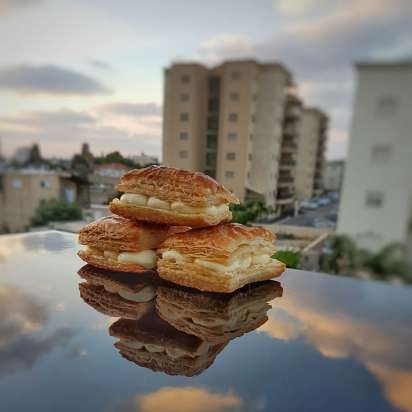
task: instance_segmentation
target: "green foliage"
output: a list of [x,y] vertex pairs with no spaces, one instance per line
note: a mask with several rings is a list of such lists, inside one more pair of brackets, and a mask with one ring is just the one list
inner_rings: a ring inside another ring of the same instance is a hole
[[253,222],[262,214],[267,213],[267,209],[263,203],[258,201],[249,201],[242,204],[237,205],[233,203],[230,207],[233,216],[232,221],[237,223],[246,224]]
[[387,279],[394,276],[398,276],[408,283],[412,283],[412,268],[404,259],[404,246],[398,243],[393,243],[383,247],[380,251],[373,253],[364,249],[358,249],[354,241],[347,236],[337,235],[331,238],[329,248],[330,246],[330,252],[322,254],[320,261],[320,266],[321,270],[328,273],[341,274],[350,274],[355,275],[357,271],[362,270],[369,272],[376,278],[383,279]]
[[357,266],[357,250],[355,242],[347,236],[343,235],[334,235],[330,241],[330,253],[321,255],[320,266],[321,270],[328,273],[333,273],[337,274],[342,273],[348,274],[353,272]]
[[92,168],[91,164],[86,157],[80,154],[77,154],[73,156],[71,164],[72,168],[79,176],[86,177],[92,171],[91,168]]
[[98,164],[116,163],[120,163],[130,167],[133,168],[138,168],[141,166],[140,165],[136,163],[131,159],[123,157],[123,155],[118,151],[113,151],[115,152],[111,152],[104,156],[96,157],[95,159],[95,163]]
[[282,262],[289,268],[294,268],[294,269],[298,267],[300,259],[300,256],[299,252],[289,251],[283,250],[285,251],[277,251],[271,258],[276,259]]
[[82,214],[80,209],[77,204],[72,203],[68,203],[62,200],[50,199],[51,200],[44,201],[38,206],[32,219],[32,225],[37,226],[44,225],[52,221],[64,221],[77,220],[82,218]]

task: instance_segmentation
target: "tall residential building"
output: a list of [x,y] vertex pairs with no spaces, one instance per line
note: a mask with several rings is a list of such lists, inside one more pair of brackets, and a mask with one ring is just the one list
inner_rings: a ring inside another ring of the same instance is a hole
[[358,79],[354,107],[349,152],[346,164],[338,224],[338,232],[349,235],[355,239],[360,246],[372,250],[376,250],[391,242],[401,242],[408,246],[410,258],[412,255],[412,134],[412,62],[400,62],[398,63],[361,63],[356,66]]
[[[262,200],[268,205],[278,209],[293,206],[293,175],[290,163],[279,167],[282,156],[287,158],[286,153],[282,153],[283,127],[286,110],[292,123],[293,121],[292,109],[288,109],[288,98],[292,82],[290,73],[280,64],[261,64],[253,60],[229,61],[212,68],[207,68],[199,64],[174,64],[165,71],[164,117],[163,128],[163,163],[170,166],[202,171],[217,179],[237,194],[241,200],[251,199]],[[285,189],[278,193],[278,181],[282,177]],[[290,152],[293,148],[293,136],[287,140]]]
[[332,161],[327,161],[324,170],[323,183],[324,189],[329,192],[340,192],[342,187],[344,171],[345,167],[345,160],[334,160]]
[[328,117],[320,110],[316,108],[304,108],[302,115],[300,133],[298,147],[296,175],[295,182],[296,198],[300,200],[314,197],[320,195],[323,190],[323,177],[325,158],[325,150],[327,137]]

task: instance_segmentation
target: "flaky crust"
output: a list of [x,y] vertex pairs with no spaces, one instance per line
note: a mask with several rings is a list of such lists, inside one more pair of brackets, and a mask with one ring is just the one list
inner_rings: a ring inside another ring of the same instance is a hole
[[123,203],[116,199],[114,199],[109,205],[109,210],[113,213],[128,219],[159,223],[178,226],[201,227],[213,226],[223,222],[229,222],[232,217],[232,213],[229,211],[214,216],[203,213],[186,214],[170,210],[157,209],[144,206],[140,206]]
[[231,340],[257,328],[267,321],[267,311],[271,308],[270,301],[281,296],[283,290],[279,283],[274,281],[267,281],[247,286],[232,294],[206,293],[187,288],[171,287],[159,287],[156,302],[156,310],[161,317],[177,329],[210,342],[217,342]]
[[192,206],[203,206],[218,205],[224,203],[239,203],[239,199],[222,185],[210,177],[200,172],[195,172],[164,166],[151,166],[146,168],[132,170],[123,175],[117,187],[118,191],[122,192],[143,194],[147,196],[152,196],[172,202],[175,201],[181,201]]
[[211,366],[217,355],[224,347],[226,343],[212,347],[207,355],[200,358],[183,357],[175,359],[171,358],[165,353],[152,353],[134,348],[129,346],[122,341],[118,341],[113,345],[118,349],[121,356],[127,360],[132,362],[139,366],[148,368],[155,372],[162,372],[168,375],[177,376],[185,376],[190,377],[198,375]]
[[118,260],[111,259],[101,255],[97,255],[93,252],[85,250],[80,250],[77,254],[85,262],[98,268],[103,269],[115,271],[135,273],[144,273],[148,271],[147,269],[137,264],[129,263],[123,263],[116,261]]
[[129,319],[137,319],[152,310],[154,305],[154,301],[138,303],[129,301],[116,294],[107,292],[103,287],[104,286],[86,283],[80,283],[79,286],[80,295],[84,302],[99,312],[107,316],[116,317],[121,317]]
[[281,275],[285,269],[285,265],[281,262],[274,259],[269,263],[262,265],[254,265],[249,268],[225,273],[218,273],[208,268],[188,262],[176,262],[165,259],[159,259],[158,264],[158,273],[162,278],[179,285],[190,287],[203,291],[229,293],[234,291],[249,283],[271,279]]
[[108,216],[97,220],[89,224],[82,228],[79,234],[79,244],[86,245],[103,250],[108,250],[118,252],[138,252],[143,250],[154,249],[158,247],[161,242],[165,240],[168,235],[171,231],[169,227],[165,225],[148,224],[143,222],[132,221],[119,216]]
[[120,272],[116,272],[95,267],[88,264],[82,267],[78,272],[78,275],[89,282],[94,284],[108,287],[112,290],[129,292],[130,293],[138,293],[147,286],[150,286],[156,288],[160,285],[169,285],[169,283],[159,277],[156,271],[152,270],[147,270],[136,276],[132,273]]
[[170,236],[159,246],[158,253],[160,254],[167,250],[174,250],[190,258],[194,259],[198,258],[219,263],[225,263],[233,252],[241,245],[255,245],[258,247],[264,247],[275,250],[273,243],[275,236],[272,232],[261,227],[250,227],[234,223],[228,223],[212,227],[192,230]]

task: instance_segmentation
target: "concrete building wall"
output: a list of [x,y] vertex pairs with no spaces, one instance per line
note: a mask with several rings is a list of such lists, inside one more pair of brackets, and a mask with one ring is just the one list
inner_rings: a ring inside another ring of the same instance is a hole
[[255,128],[253,136],[253,143],[252,158],[259,161],[252,161],[250,173],[250,178],[247,182],[248,189],[261,194],[267,206],[276,207],[276,193],[282,137],[282,125],[284,114],[286,95],[286,89],[288,84],[289,78],[288,74],[284,71],[274,68],[270,65],[261,65],[257,78]]
[[26,230],[29,225],[34,212],[42,200],[60,197],[60,189],[59,178],[57,174],[37,174],[37,175],[8,172],[3,175],[4,216],[5,224],[8,230],[12,232],[17,232]]
[[412,63],[400,63],[398,64],[362,64],[357,66],[358,84],[355,99],[350,143],[345,172],[338,224],[338,232],[349,235],[355,239],[359,245],[371,250],[376,250],[389,243],[396,241],[405,243],[410,239],[412,216],[412,169],[411,165],[412,153]]
[[[231,190],[241,199],[245,198],[246,183],[250,173],[252,158],[252,145],[251,138],[254,128],[254,119],[255,107],[254,96],[256,92],[256,80],[257,70],[256,63],[251,61],[237,62],[224,63],[220,69],[221,83],[219,133],[217,159],[217,179]],[[230,138],[230,134],[235,134],[236,138]],[[238,99],[232,99],[235,94]]]
[[208,69],[198,64],[176,64],[170,69],[166,69],[165,74],[163,132],[163,148],[162,161],[165,165],[192,170],[202,170],[204,166],[205,134],[206,134],[207,86]]
[[296,174],[295,179],[295,190],[297,199],[300,200],[310,198],[318,194],[316,188],[316,183],[322,181],[323,177],[323,167],[325,131],[324,129],[325,125],[326,117],[320,110],[312,108],[304,108],[302,116],[302,120],[298,145]]
[[333,192],[340,192],[342,186],[344,173],[345,161],[341,160],[336,160],[334,161],[330,161],[326,163],[324,173],[324,178],[323,183],[325,190]]

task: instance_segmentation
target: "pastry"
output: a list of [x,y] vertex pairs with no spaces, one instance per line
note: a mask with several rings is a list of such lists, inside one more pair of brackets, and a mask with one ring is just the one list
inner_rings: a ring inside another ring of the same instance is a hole
[[283,289],[278,282],[270,280],[245,286],[237,291],[229,294],[201,292],[190,288],[167,286],[162,286],[157,289],[156,309],[160,317],[177,329],[188,334],[194,335],[205,341],[216,342],[221,342],[234,339],[259,327],[267,321],[267,312],[271,307],[270,302],[274,299],[282,296]]
[[200,172],[195,172],[162,166],[152,166],[145,168],[128,171],[120,180],[117,190],[125,193],[118,199],[114,199],[109,206],[111,212],[118,215],[131,219],[141,220],[165,224],[194,227],[204,227],[230,221],[232,216],[229,207],[229,203],[239,203],[238,199],[228,190],[210,177]]
[[118,216],[109,216],[100,219],[85,226],[79,233],[79,243],[86,246],[86,248],[78,252],[79,257],[88,263],[97,267],[116,271],[131,272],[144,272],[156,268],[157,257],[155,250],[166,238],[168,234],[174,233],[168,226],[162,225],[149,224],[142,222],[131,221]]
[[225,346],[227,342],[212,345],[192,335],[187,334],[176,329],[160,318],[154,310],[137,320],[120,319],[110,326],[109,331],[110,335],[119,338],[115,346],[124,358],[135,363],[140,366],[148,368],[154,371],[161,371],[167,374],[172,375],[194,376],[199,374],[210,366],[214,361],[217,355]]
[[273,278],[282,274],[286,267],[282,262],[271,258],[275,251],[274,244],[275,236],[269,231],[260,227],[250,227],[233,223],[229,223],[212,227],[192,230],[172,235],[166,239],[157,251],[161,257],[158,261],[158,272],[161,277],[177,284],[205,291],[230,293],[249,283]]
[[154,307],[156,292],[159,285],[166,285],[169,283],[159,278],[155,272],[146,272],[136,277],[133,273],[115,272],[97,268],[90,265],[85,265],[80,269],[78,273],[86,282],[79,284],[80,295],[85,302],[103,314],[114,317],[120,317],[136,319]]

